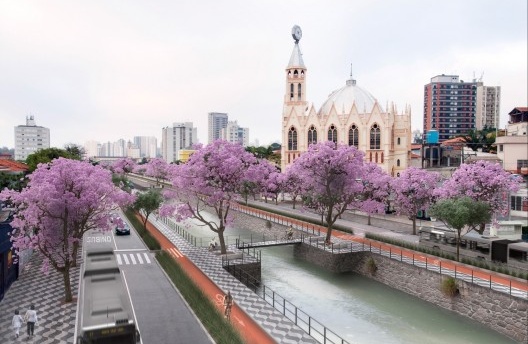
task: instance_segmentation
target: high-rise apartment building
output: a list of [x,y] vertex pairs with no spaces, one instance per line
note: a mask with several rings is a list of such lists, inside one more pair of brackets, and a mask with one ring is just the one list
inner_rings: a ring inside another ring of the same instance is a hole
[[434,130],[438,131],[439,137],[439,142],[465,134],[476,128],[476,119],[477,87],[483,83],[474,81],[472,82],[465,82],[459,79],[459,75],[446,75],[442,74],[431,78],[431,82],[424,86],[424,119],[423,124],[424,134],[430,130]]
[[249,128],[243,128],[238,125],[236,121],[228,121],[228,122],[225,128],[221,129],[221,139],[234,143],[238,143],[246,147],[249,145]]
[[139,148],[140,156],[140,157],[151,158],[155,158],[157,155],[157,140],[155,137],[143,136],[135,136],[133,140],[134,144]]
[[37,126],[35,122],[34,116],[30,116],[26,118],[26,125],[20,125],[15,127],[15,160],[22,161],[26,160],[27,156],[41,149],[50,148],[50,129],[41,126]]
[[228,113],[222,113],[212,112],[208,114],[208,143],[211,143],[216,140],[221,138],[221,130],[227,127],[228,119]]
[[162,157],[166,162],[171,163],[180,160],[182,160],[179,155],[179,150],[190,149],[194,144],[198,143],[197,134],[197,128],[193,127],[193,122],[186,122],[182,123],[175,123],[170,127],[162,128]]
[[485,127],[498,129],[499,127],[500,110],[501,88],[500,86],[491,86],[477,85],[476,110],[476,129],[481,130]]

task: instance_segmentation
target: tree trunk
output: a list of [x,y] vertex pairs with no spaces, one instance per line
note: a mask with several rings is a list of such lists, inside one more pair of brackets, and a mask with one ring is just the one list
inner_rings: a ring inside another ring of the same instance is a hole
[[65,298],[65,302],[70,302],[73,300],[72,293],[70,277],[70,263],[66,261],[65,266],[63,271],[61,271],[61,272],[63,276],[64,286]]
[[370,227],[371,223],[371,216],[372,215],[368,214],[368,224]]
[[78,242],[74,242],[72,248],[72,267],[76,267],[77,265],[77,258],[79,246],[79,244]]
[[461,230],[459,230],[461,229],[457,230],[458,236],[457,234],[456,243],[457,250],[456,259],[457,261],[461,261],[459,259],[460,241],[461,242],[460,238],[461,234]]
[[226,228],[219,228],[218,231],[218,235],[220,243],[221,253],[221,254],[225,254],[227,252],[226,245],[224,237],[224,229]]
[[413,235],[416,235],[416,217],[413,217],[412,219],[413,231]]
[[486,223],[485,225],[485,223],[481,223],[476,231],[481,235],[484,233]]
[[144,230],[147,230],[147,226],[148,218],[150,214],[148,212],[144,218],[143,224],[144,228]]

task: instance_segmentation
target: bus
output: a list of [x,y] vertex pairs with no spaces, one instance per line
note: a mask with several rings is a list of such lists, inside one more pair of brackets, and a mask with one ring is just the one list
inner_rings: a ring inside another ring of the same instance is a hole
[[80,323],[80,329],[76,344],[135,344],[140,342],[140,335],[136,323],[128,291],[118,265],[113,249],[109,247],[90,247],[86,252],[81,280]]

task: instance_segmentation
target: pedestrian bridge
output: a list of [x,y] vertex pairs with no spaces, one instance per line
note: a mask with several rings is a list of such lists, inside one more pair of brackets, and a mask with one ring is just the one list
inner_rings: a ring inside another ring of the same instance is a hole
[[296,244],[301,243],[305,240],[302,236],[301,237],[290,239],[279,239],[269,240],[256,242],[250,241],[252,242],[244,242],[237,239],[236,242],[236,248],[241,249],[258,248],[265,247],[280,246]]

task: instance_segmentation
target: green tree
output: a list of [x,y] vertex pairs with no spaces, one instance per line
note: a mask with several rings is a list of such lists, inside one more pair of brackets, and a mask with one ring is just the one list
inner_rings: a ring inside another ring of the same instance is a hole
[[82,160],[84,157],[85,152],[84,147],[73,143],[69,143],[65,145],[64,149],[70,154],[71,158],[71,159],[78,160]]
[[144,218],[143,223],[144,228],[146,229],[146,225],[148,220],[148,217],[155,211],[159,208],[163,200],[163,198],[161,194],[158,190],[154,189],[150,189],[146,192],[138,194],[133,206],[134,210],[139,211],[143,211],[145,214]]
[[61,157],[69,159],[78,160],[67,151],[68,150],[53,147],[51,148],[41,149],[29,155],[26,160],[27,166],[28,164],[29,172],[33,172],[37,168],[38,164],[43,163],[48,163],[55,159]]
[[430,216],[435,217],[444,223],[448,228],[456,230],[457,261],[459,261],[459,257],[460,243],[463,229],[467,227],[465,234],[477,228],[482,223],[486,223],[491,220],[492,212],[488,203],[477,201],[465,196],[460,198],[442,199],[428,209]]

